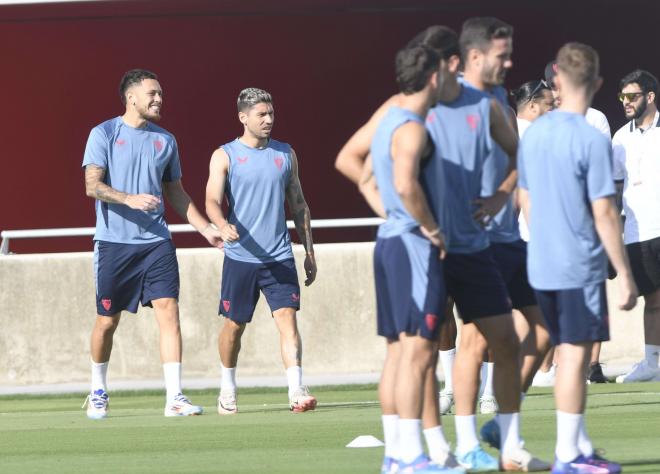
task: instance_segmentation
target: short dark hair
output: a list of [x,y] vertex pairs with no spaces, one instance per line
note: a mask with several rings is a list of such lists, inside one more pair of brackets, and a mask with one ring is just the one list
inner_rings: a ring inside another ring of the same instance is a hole
[[438,70],[441,57],[437,51],[426,46],[419,44],[400,49],[395,58],[396,78],[401,93],[405,94],[411,94],[422,90],[426,85],[431,75]]
[[647,71],[639,69],[637,69],[622,78],[619,85],[619,90],[621,90],[628,85],[633,83],[637,83],[645,94],[649,92],[654,92],[657,96],[658,86],[658,79],[654,75]]
[[468,50],[475,48],[485,52],[489,49],[491,41],[497,39],[512,38],[513,34],[513,27],[510,25],[494,17],[474,17],[466,20],[463,24],[460,36],[459,42],[461,54],[466,61]]
[[120,82],[119,87],[119,93],[122,103],[126,106],[126,92],[130,87],[134,85],[139,84],[145,79],[152,79],[157,80],[157,75],[150,71],[143,69],[134,69],[126,72],[123,76]]
[[267,91],[257,88],[247,88],[240,91],[237,101],[238,112],[244,112],[248,110],[258,103],[267,103],[272,104],[272,96]]
[[435,50],[442,59],[446,60],[455,55],[460,57],[460,51],[458,43],[458,36],[455,31],[448,27],[440,25],[433,25],[419,33],[408,43],[407,47],[418,45],[423,45]]
[[543,95],[543,91],[547,90],[550,91],[551,89],[545,80],[532,80],[524,83],[518,88],[511,91],[510,93],[516,105],[516,108],[519,109],[528,102],[541,98]]
[[571,83],[577,87],[590,87],[599,78],[599,56],[595,49],[588,45],[576,42],[569,42],[560,48],[557,55],[557,66],[559,71],[563,72]]

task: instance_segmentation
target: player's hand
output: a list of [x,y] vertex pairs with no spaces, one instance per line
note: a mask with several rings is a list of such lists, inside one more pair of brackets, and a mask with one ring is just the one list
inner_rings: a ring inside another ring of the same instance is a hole
[[430,240],[432,245],[438,247],[439,251],[439,257],[441,260],[445,258],[446,254],[446,249],[445,245],[444,236],[440,229],[436,228],[435,230],[431,231],[422,226],[420,228],[423,235]]
[[222,225],[219,229],[220,234],[221,238],[224,242],[231,242],[235,241],[239,239],[239,235],[237,231],[235,226],[226,221],[225,221],[224,225]]
[[484,227],[490,223],[493,217],[497,215],[501,209],[505,206],[509,198],[508,194],[502,191],[497,191],[491,197],[476,199],[473,203],[477,206],[477,210],[473,214],[472,218]]
[[619,309],[628,311],[634,308],[636,304],[638,296],[639,296],[637,287],[633,279],[629,273],[625,275],[620,275],[617,277],[618,283],[618,287]]
[[208,224],[201,232],[202,236],[204,236],[211,246],[222,249],[224,245],[220,231],[212,224]]
[[306,275],[305,286],[309,286],[315,281],[317,270],[317,268],[314,253],[310,254],[308,253],[305,258],[304,265],[305,273]]
[[145,211],[151,211],[156,210],[159,206],[161,202],[160,198],[156,196],[148,194],[128,194],[124,202],[127,206],[133,209]]

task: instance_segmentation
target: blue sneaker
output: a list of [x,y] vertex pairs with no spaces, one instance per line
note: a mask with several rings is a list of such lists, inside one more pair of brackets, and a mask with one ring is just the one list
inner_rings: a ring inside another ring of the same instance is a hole
[[501,445],[500,429],[496,418],[494,418],[489,421],[485,423],[482,427],[480,431],[480,435],[482,440],[491,447],[499,450]]
[[83,405],[83,409],[87,404],[87,409],[86,413],[88,418],[93,419],[101,419],[106,418],[109,405],[109,396],[103,389],[99,389],[90,393],[87,397]]
[[479,445],[470,451],[464,454],[459,454],[458,451],[455,452],[456,458],[460,465],[470,472],[478,472],[499,471],[499,464],[498,460],[487,453]]
[[588,459],[581,455],[580,455],[572,461],[565,463],[556,459],[552,467],[551,474],[610,474],[611,472],[605,467],[601,467],[590,463]]
[[398,472],[398,460],[388,456],[385,456],[381,467],[381,474],[394,474]]
[[449,474],[463,474],[465,471],[461,468],[453,468],[445,467],[434,463],[424,454],[422,454],[410,464],[405,464],[401,462],[398,465],[398,469],[397,474],[432,474],[436,473]]
[[604,454],[602,451],[596,450],[591,456],[586,458],[588,464],[596,466],[607,469],[609,474],[618,474],[622,472],[622,466],[618,463],[613,462],[606,459],[602,454]]

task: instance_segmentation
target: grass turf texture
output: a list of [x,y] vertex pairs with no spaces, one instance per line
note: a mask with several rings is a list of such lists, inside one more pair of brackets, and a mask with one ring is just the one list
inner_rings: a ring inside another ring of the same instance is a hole
[[[376,386],[366,386],[316,387],[312,392],[320,399],[317,411],[301,414],[289,413],[285,389],[242,389],[239,393],[239,414],[234,416],[218,416],[215,411],[216,391],[187,391],[193,402],[204,405],[206,414],[199,417],[163,418],[163,392],[111,392],[110,416],[104,420],[88,420],[80,407],[85,395],[8,396],[0,397],[0,473],[76,473],[80,472],[163,473],[378,473],[383,448],[348,449],[344,446],[358,435],[369,434],[382,438]],[[590,385],[587,427],[596,446],[606,449],[608,457],[623,463],[625,473],[660,473],[660,383]],[[536,455],[549,461],[553,458],[555,423],[552,395],[550,389],[532,389],[523,405],[522,432],[528,448]],[[453,416],[445,416],[444,420],[447,439],[454,440]],[[488,417],[478,416],[480,426]]]

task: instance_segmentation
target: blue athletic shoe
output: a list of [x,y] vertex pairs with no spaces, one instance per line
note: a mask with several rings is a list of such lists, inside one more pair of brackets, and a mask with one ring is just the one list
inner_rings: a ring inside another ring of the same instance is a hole
[[614,472],[609,470],[605,467],[599,466],[594,464],[584,456],[580,455],[572,461],[565,463],[556,459],[552,467],[551,474],[611,474]]
[[487,453],[479,445],[472,450],[464,454],[460,454],[459,451],[455,452],[456,458],[460,465],[470,472],[478,472],[499,471],[499,464],[498,460]]
[[480,431],[480,435],[482,440],[491,447],[499,450],[501,445],[500,429],[496,418],[494,418],[489,421],[485,423],[482,427]]
[[398,472],[398,466],[399,464],[397,460],[389,456],[385,456],[381,468],[381,474],[394,474]]
[[588,464],[596,466],[607,469],[609,474],[618,474],[622,472],[622,466],[618,463],[613,462],[606,459],[602,454],[604,452],[597,452],[600,450],[596,450],[591,456],[586,458]]
[[448,474],[463,474],[465,471],[461,468],[448,468],[434,463],[424,454],[422,454],[410,464],[406,464],[399,462],[397,474],[433,474],[437,473]]

